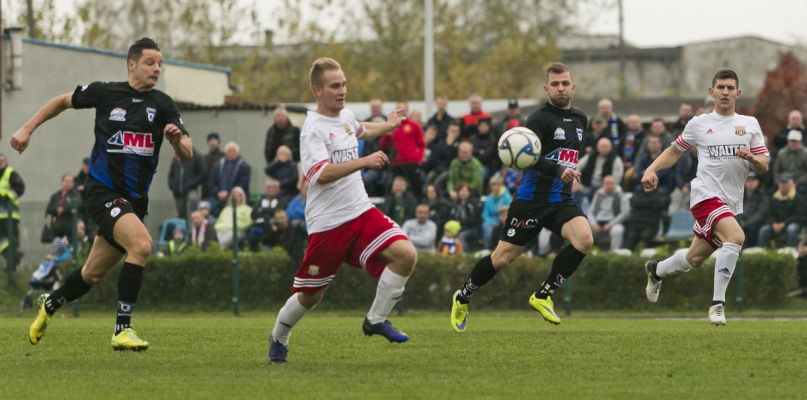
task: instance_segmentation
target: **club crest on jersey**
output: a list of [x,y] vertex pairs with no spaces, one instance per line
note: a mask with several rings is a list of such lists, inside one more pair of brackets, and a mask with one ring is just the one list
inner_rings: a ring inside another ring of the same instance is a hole
[[557,128],[554,133],[554,139],[559,140],[565,140],[565,130],[561,128]]
[[580,128],[576,128],[576,131],[578,138],[579,141],[582,141],[583,135],[583,130]]
[[344,125],[345,131],[348,135],[352,135],[353,133],[348,124],[346,124]]
[[149,122],[153,122],[156,115],[156,109],[154,108],[146,108],[147,115],[148,119]]
[[308,273],[309,275],[314,276],[318,275],[319,273],[319,267],[315,265],[311,265],[309,268]]
[[739,136],[744,136],[746,133],[745,126],[735,126],[735,134]]
[[107,141],[108,147],[107,151],[110,153],[120,153],[135,154],[143,156],[152,156],[154,153],[154,146],[151,133],[144,133],[126,132],[118,131]]
[[120,121],[125,122],[126,110],[121,108],[116,108],[111,111],[111,113],[109,119],[113,121]]
[[563,148],[559,148],[544,156],[548,160],[552,160],[556,161],[559,165],[576,170],[578,162],[578,151],[576,150]]

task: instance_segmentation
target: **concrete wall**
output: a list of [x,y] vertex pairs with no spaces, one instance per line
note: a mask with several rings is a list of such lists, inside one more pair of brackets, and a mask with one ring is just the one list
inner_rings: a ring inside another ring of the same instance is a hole
[[229,74],[220,71],[197,68],[182,65],[165,63],[163,71],[163,78],[166,87],[164,91],[176,101],[189,102],[199,105],[216,106],[223,104],[225,96],[232,94],[229,85]]
[[[626,82],[631,98],[659,98],[668,97],[674,94],[681,76],[681,66],[676,63],[668,63],[651,60],[631,60],[626,63]],[[619,64],[617,60],[600,60],[596,61],[568,62],[569,66],[574,73],[576,86],[575,97],[584,98],[590,99],[608,97],[614,97],[619,91]]]

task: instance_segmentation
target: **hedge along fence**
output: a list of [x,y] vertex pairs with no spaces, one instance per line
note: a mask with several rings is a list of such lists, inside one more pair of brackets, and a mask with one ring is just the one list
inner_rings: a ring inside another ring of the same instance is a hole
[[[647,302],[644,292],[646,281],[643,258],[594,253],[589,255],[571,279],[573,310],[653,310],[663,309],[690,310],[703,309],[712,303],[714,259],[709,259],[702,268],[664,280],[659,302],[651,305]],[[138,309],[158,309],[162,306],[179,306],[227,309],[231,306],[232,294],[231,252],[214,251],[206,253],[191,249],[182,256],[152,257],[147,264],[142,289],[138,299]],[[416,269],[409,281],[404,296],[405,308],[449,311],[452,295],[468,278],[477,260],[471,257],[450,259],[420,254]],[[240,271],[240,296],[242,307],[277,307],[290,296],[293,268],[285,252],[279,249],[272,252],[239,253]],[[744,256],[744,302],[747,307],[765,309],[786,307],[789,300],[786,294],[797,287],[796,262],[791,256],[770,252]],[[474,309],[526,309],[528,299],[549,273],[553,259],[519,257],[474,296]],[[364,271],[344,265],[326,293],[322,308],[368,308],[375,296],[377,280],[369,278]],[[115,267],[104,282],[93,289],[80,301],[86,305],[114,305],[117,300],[117,280],[120,268]],[[734,304],[736,297],[736,276],[727,292],[727,303]],[[554,296],[556,308],[563,308],[563,286]],[[666,258],[666,249],[661,248],[658,259]]]

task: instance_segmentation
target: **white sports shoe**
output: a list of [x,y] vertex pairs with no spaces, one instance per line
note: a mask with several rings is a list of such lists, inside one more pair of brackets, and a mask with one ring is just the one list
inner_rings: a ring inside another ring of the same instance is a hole
[[646,295],[648,299],[651,303],[657,302],[659,296],[660,288],[662,282],[661,279],[655,279],[654,277],[656,270],[658,262],[654,260],[651,260],[646,263],[645,267],[648,278],[648,282],[646,288]]
[[709,315],[710,323],[715,326],[720,325],[725,326],[726,320],[724,310],[724,306],[721,302],[721,304],[717,304],[710,307],[709,311]]

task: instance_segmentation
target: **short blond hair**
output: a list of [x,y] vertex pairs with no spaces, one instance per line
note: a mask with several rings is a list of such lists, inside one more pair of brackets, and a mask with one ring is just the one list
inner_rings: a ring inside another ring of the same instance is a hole
[[314,85],[315,86],[323,87],[324,72],[330,70],[341,70],[341,65],[335,60],[327,57],[323,57],[314,61],[310,70],[309,75],[310,86],[313,92]]

